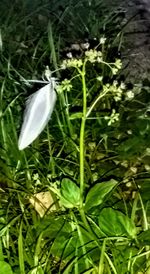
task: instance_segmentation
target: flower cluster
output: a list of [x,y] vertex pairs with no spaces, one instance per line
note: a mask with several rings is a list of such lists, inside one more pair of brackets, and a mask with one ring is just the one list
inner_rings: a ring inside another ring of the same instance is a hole
[[[85,51],[85,61],[88,61],[92,63],[99,62],[103,61],[102,60],[102,52],[100,51],[95,50],[97,49],[92,49]],[[83,61],[82,59],[72,58],[68,60],[64,60],[62,63],[61,68],[64,69],[71,67],[79,68],[83,65]]]
[[125,88],[125,87],[124,83],[121,83],[118,87],[118,82],[116,81],[114,81],[112,87],[111,85],[112,92],[114,99],[116,102],[121,100],[122,99],[122,95]]
[[114,64],[118,70],[121,69],[122,65],[121,60],[120,59],[116,59],[115,63]]
[[117,110],[113,109],[111,114],[112,115],[108,117],[107,115],[105,118],[105,120],[110,120],[108,122],[108,126],[110,126],[114,123],[119,120],[119,113],[116,113],[116,111]]
[[102,52],[100,51],[98,51],[94,49],[91,49],[85,52],[86,60],[92,63],[99,62],[103,61],[102,60]]
[[62,63],[61,68],[64,69],[72,67],[79,68],[83,65],[83,63],[82,59],[72,58],[73,59],[64,60]]
[[104,92],[108,92],[113,95],[111,96],[113,96],[115,101],[118,102],[116,101],[121,101],[123,92],[125,88],[124,82],[123,84],[122,82],[119,86],[118,84],[119,83],[115,80],[112,85],[108,84],[104,85],[103,88]]
[[122,64],[120,59],[116,59],[115,63],[111,64],[112,65],[114,66],[111,66],[111,70],[113,75],[116,75],[119,69],[120,70],[122,66]]
[[72,88],[71,80],[65,79],[64,79],[59,86],[58,84],[56,88],[58,93],[60,93],[64,91],[65,91],[69,92]]

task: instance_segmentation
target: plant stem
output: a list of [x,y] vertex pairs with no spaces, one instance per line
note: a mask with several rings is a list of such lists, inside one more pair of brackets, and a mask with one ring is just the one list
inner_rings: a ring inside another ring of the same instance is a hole
[[94,108],[95,106],[101,98],[102,98],[109,92],[107,91],[103,92],[96,98],[96,99],[90,107],[86,115],[86,118],[88,118],[88,117]]
[[84,166],[85,150],[84,139],[85,133],[85,129],[86,115],[87,107],[86,90],[87,92],[85,77],[85,66],[86,62],[84,62],[81,73],[82,80],[83,98],[83,111],[81,124],[80,133],[80,207],[82,210],[83,206],[83,201],[84,183]]
[[85,159],[85,139],[84,141],[85,135],[85,125],[86,121],[87,105],[87,90],[85,76],[86,72],[85,71],[86,60],[83,64],[82,71],[78,70],[79,74],[80,73],[82,81],[83,99],[83,108],[81,124],[80,133],[80,211],[80,215],[85,227],[90,234],[94,236],[93,237],[96,241],[97,243],[97,240],[86,218],[86,217],[83,206],[84,196],[83,197],[84,191],[84,187],[85,167],[84,163]]

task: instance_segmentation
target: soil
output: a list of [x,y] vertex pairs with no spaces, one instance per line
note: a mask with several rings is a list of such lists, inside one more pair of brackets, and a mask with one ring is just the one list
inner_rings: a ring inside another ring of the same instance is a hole
[[[125,15],[125,16],[122,22],[122,35],[121,52],[124,71],[125,81],[133,83],[140,83],[144,80],[149,78],[150,72],[150,0],[114,0],[113,3],[114,7],[113,7],[116,11],[122,9]],[[112,1],[106,0],[108,5],[112,6]]]

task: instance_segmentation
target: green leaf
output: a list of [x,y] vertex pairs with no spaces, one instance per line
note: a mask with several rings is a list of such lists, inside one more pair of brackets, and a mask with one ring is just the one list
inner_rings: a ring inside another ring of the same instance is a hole
[[[90,257],[91,258],[92,256],[94,260],[99,260],[100,252],[95,245],[95,241],[91,241],[91,237],[84,228],[80,228],[80,233],[82,234],[77,233],[79,232],[74,226],[72,231],[65,233],[62,231],[59,232],[54,240],[51,248],[51,252],[55,257],[60,258],[66,262],[74,258],[78,255],[79,260],[79,264],[81,263],[83,265],[85,261],[85,257],[83,257],[83,244],[86,248],[86,251]],[[81,272],[77,272],[79,273],[83,273],[82,270]],[[70,224],[68,221],[68,225],[70,226]],[[75,272],[70,272],[73,273]]]
[[112,190],[117,184],[118,182],[116,180],[112,179],[110,181],[99,183],[95,185],[89,191],[86,198],[85,205],[85,210],[88,210],[92,208],[93,207],[98,206],[103,203],[103,202],[106,197]]
[[68,208],[78,207],[80,198],[80,190],[79,188],[74,182],[69,179],[66,179],[66,178],[62,180],[61,187],[61,196],[60,200],[62,205]]
[[150,245],[150,229],[149,229],[145,231],[143,231],[142,234],[141,232],[139,236],[138,234],[138,238],[137,238],[140,243],[141,244],[145,246],[146,245]]
[[40,220],[34,228],[33,232],[36,237],[36,238],[40,236],[41,232],[43,236],[44,239],[45,237],[47,238],[51,241],[56,238],[60,234],[68,238],[67,234],[69,237],[72,230],[72,228],[70,222],[63,217],[61,216],[47,216],[47,217]]
[[70,115],[70,120],[79,119],[81,119],[83,115],[83,113],[81,112],[76,112],[78,113],[74,113]]
[[128,216],[117,210],[110,208],[104,208],[101,212],[99,218],[99,226],[100,228],[106,235],[111,236],[124,236],[124,235],[128,236],[128,235],[133,238],[135,238],[136,234],[136,228],[134,224]]
[[24,259],[24,250],[23,243],[22,228],[22,221],[20,227],[19,231],[18,244],[18,248],[19,262],[20,270],[21,274],[25,274],[25,270]]
[[10,265],[4,261],[0,261],[0,273],[3,274],[13,274],[12,270]]

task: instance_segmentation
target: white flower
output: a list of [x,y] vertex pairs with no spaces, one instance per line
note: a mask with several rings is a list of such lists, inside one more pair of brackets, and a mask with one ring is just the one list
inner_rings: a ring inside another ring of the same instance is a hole
[[150,170],[150,166],[146,164],[144,167],[145,167],[145,170],[149,172]]
[[97,81],[101,81],[100,82],[103,80],[103,76],[98,76],[97,79]]
[[123,89],[127,88],[126,87],[125,83],[121,82],[120,88]]
[[133,91],[130,91],[126,92],[126,99],[130,99],[129,100],[134,98],[134,94]]
[[106,40],[106,38],[105,37],[101,37],[100,40],[100,44],[105,44]]

